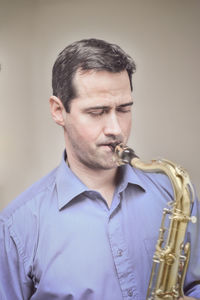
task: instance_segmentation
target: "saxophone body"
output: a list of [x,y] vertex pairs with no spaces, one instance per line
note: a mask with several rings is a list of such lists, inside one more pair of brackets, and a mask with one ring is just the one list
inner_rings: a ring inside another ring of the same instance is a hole
[[[170,180],[173,188],[174,198],[172,202],[168,203],[169,207],[165,208],[164,207],[161,225],[153,259],[152,269],[147,293],[146,300],[174,300],[184,296],[183,287],[186,273],[189,261],[190,251],[190,243],[185,241],[187,225],[189,221],[195,223],[196,221],[195,217],[191,217],[191,209],[194,197],[194,191],[188,175],[185,170],[168,160],[154,160],[149,163],[144,163],[137,157],[132,149],[120,144],[115,147],[116,160],[118,164],[129,164],[138,169],[148,172],[156,172],[166,174]],[[168,218],[168,227],[166,227],[166,218]]]

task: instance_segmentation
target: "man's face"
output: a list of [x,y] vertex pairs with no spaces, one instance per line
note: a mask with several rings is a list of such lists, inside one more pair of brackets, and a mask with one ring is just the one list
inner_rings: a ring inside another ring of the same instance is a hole
[[77,91],[77,97],[71,101],[70,113],[66,113],[64,124],[65,139],[68,157],[85,166],[94,169],[110,169],[117,166],[113,159],[113,151],[116,144],[122,142],[126,144],[131,130],[131,106],[133,103],[129,79],[127,71],[117,73],[113,73],[105,71],[88,71],[84,73],[77,72],[74,81],[75,87]]

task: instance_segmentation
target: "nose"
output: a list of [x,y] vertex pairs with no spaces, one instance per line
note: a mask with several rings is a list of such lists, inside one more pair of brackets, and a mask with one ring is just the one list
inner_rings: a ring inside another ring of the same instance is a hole
[[110,135],[114,136],[118,136],[122,133],[118,118],[117,117],[115,112],[108,114],[106,119],[103,121],[105,121],[104,126],[104,134],[108,136]]

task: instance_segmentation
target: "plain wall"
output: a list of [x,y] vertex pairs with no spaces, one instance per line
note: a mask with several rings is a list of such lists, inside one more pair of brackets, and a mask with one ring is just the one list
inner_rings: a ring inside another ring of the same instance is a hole
[[4,207],[14,198],[26,188],[54,168],[60,161],[64,147],[63,132],[51,119],[48,101],[51,94],[51,74],[52,66],[59,52],[67,45],[72,42],[83,38],[96,37],[118,44],[133,57],[137,65],[137,71],[133,78],[135,104],[133,111],[133,127],[129,145],[134,148],[138,155],[145,160],[163,157],[173,160],[187,169],[199,193],[199,179],[200,175],[199,160],[200,143],[199,139],[200,123],[199,117],[200,107],[199,95],[200,79],[200,0],[194,0],[84,0],[0,0],[0,132],[0,210]]

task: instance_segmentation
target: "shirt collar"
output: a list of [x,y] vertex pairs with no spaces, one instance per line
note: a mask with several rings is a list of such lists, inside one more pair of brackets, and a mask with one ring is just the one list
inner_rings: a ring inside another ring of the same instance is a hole
[[56,179],[56,185],[58,197],[58,208],[60,209],[64,207],[67,204],[74,198],[84,192],[88,190],[89,190],[81,181],[71,170],[66,163],[66,154],[64,151],[61,162],[57,170]]
[[120,181],[121,190],[125,189],[126,188],[128,184],[130,184],[138,186],[144,191],[146,191],[144,180],[144,176],[145,175],[141,176],[141,171],[134,168],[129,165],[126,164],[121,166],[121,170],[120,175],[122,179]]
[[[73,173],[66,163],[66,152],[64,151],[60,165],[58,167],[56,175],[56,185],[58,197],[58,206],[59,210],[63,208],[66,205],[73,199],[84,192],[89,190],[85,184]],[[121,168],[120,173],[121,178],[120,179],[118,192],[119,192],[125,189],[129,183],[141,187],[145,192],[145,188],[143,180],[140,177],[136,169],[135,169],[128,165],[124,165],[119,168]]]

